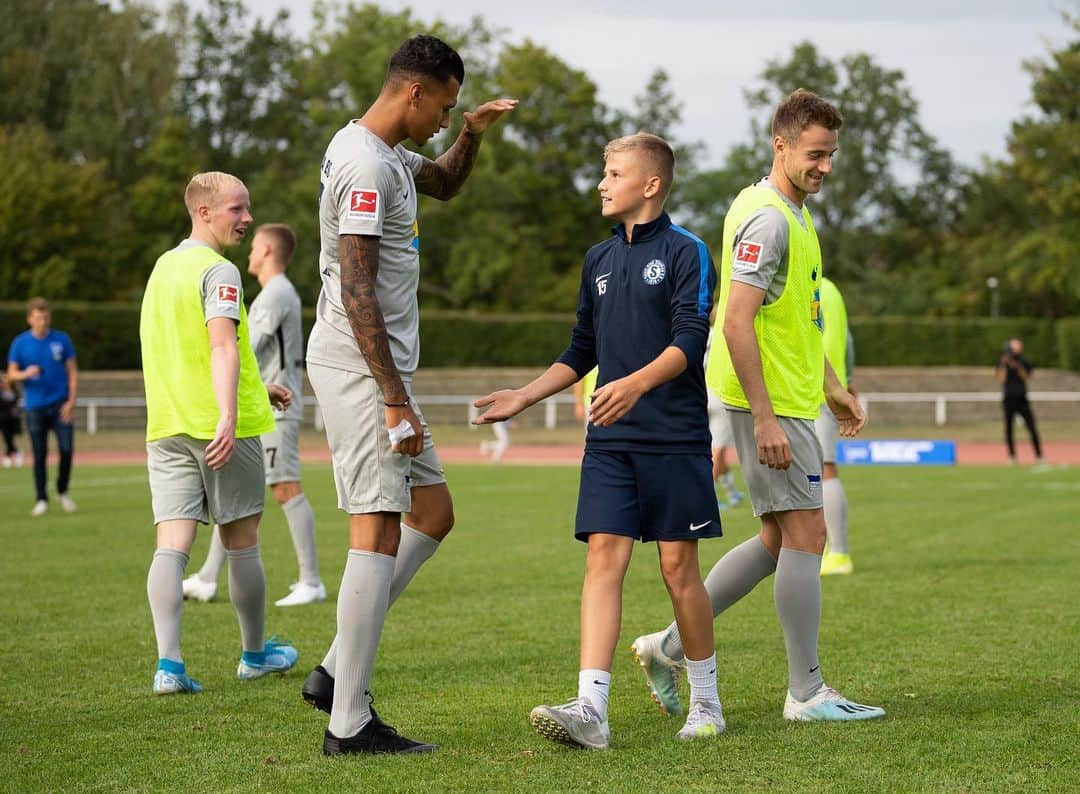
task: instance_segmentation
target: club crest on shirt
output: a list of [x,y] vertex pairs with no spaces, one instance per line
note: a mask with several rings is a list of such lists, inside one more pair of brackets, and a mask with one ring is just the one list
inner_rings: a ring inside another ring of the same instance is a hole
[[762,250],[762,244],[751,241],[741,241],[736,249],[734,262],[747,265],[757,266]]
[[349,212],[349,219],[355,219],[365,217],[372,217],[376,216],[378,211],[379,195],[378,190],[372,189],[353,189],[350,191]]
[[50,350],[53,360],[58,362],[62,360],[64,349],[63,345],[58,342],[52,342],[50,345]]
[[219,308],[237,308],[239,303],[239,287],[232,285],[222,284],[217,287],[217,303]]
[[654,259],[647,263],[643,270],[642,277],[646,284],[653,286],[660,284],[664,279],[666,275],[666,266],[664,262],[658,259]]

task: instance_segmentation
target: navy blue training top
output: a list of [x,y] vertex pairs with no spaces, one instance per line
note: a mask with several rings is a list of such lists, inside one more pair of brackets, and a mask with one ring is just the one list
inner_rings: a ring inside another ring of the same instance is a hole
[[709,454],[711,444],[703,363],[716,276],[710,253],[702,240],[672,222],[666,211],[650,223],[635,225],[628,244],[622,224],[613,227],[613,237],[592,247],[585,256],[576,321],[569,346],[556,361],[573,368],[580,378],[599,365],[597,387],[626,376],[652,362],[666,347],[677,346],[686,355],[687,369],[677,377],[646,393],[627,414],[609,427],[587,426],[586,449],[611,451]]

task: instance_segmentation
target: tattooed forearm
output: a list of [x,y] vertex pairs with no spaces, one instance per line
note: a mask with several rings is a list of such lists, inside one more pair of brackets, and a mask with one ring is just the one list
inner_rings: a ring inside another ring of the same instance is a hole
[[417,188],[420,192],[434,197],[440,200],[446,200],[457,194],[473,168],[482,138],[481,134],[472,133],[465,127],[452,147],[434,161],[426,161],[415,178]]
[[379,257],[379,238],[359,235],[343,235],[340,239],[341,301],[360,350],[387,403],[404,403],[408,397],[392,356],[384,319],[375,291]]

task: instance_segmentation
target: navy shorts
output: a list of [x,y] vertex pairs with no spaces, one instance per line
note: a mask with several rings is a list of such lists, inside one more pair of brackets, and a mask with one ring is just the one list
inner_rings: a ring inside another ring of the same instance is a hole
[[712,461],[708,454],[663,454],[593,451],[586,450],[582,464],[575,532],[575,538],[586,542],[592,533],[616,534],[647,541],[692,540],[722,536],[720,517],[712,479]]

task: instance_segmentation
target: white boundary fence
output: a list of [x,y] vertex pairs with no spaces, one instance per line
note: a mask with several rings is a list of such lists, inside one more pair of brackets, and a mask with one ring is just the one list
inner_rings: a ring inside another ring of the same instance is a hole
[[[998,392],[866,392],[858,396],[865,409],[876,403],[930,403],[934,405],[934,420],[936,425],[943,426],[948,422],[948,407],[950,403],[1000,402],[1003,396]],[[99,429],[99,408],[145,408],[145,399],[140,397],[78,397],[77,406],[86,409],[86,431],[90,434],[96,434]],[[422,406],[462,406],[465,410],[464,422],[469,423],[480,413],[472,404],[479,395],[419,395],[415,397]],[[544,426],[549,430],[558,426],[558,406],[575,403],[574,397],[569,394],[557,394],[543,400]],[[1029,393],[1028,398],[1034,402],[1080,402],[1080,392],[1036,392]],[[314,406],[314,424],[317,429],[323,429],[322,416],[317,403],[313,397],[304,397],[304,406]]]

